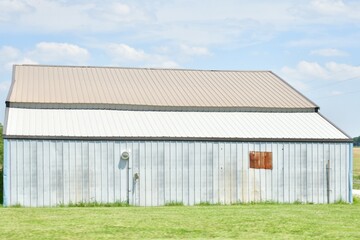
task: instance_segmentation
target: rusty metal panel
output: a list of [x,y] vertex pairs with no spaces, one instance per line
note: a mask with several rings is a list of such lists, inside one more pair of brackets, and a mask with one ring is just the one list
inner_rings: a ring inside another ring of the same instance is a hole
[[265,169],[272,169],[272,152],[261,152],[251,151],[249,155],[250,159],[250,168]]

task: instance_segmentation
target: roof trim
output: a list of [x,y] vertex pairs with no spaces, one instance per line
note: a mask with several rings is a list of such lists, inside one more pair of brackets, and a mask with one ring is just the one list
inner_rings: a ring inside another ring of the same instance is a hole
[[84,109],[82,110],[90,109],[113,110],[120,110],[143,111],[161,111],[200,112],[209,112],[207,111],[216,112],[316,112],[318,108],[279,108],[257,107],[220,107],[216,106],[212,107],[204,106],[177,106],[155,105],[143,105],[121,104],[94,103],[46,103],[24,102],[10,102],[6,101],[6,107],[11,108],[41,109]]
[[6,139],[13,139],[36,140],[75,140],[98,141],[158,141],[207,141],[230,142],[335,142],[333,143],[339,142],[343,143],[344,142],[351,143],[354,141],[351,139],[310,139],[288,138],[290,139],[282,138],[213,138],[215,137],[210,138],[200,137],[202,138],[196,137],[83,137],[61,136],[25,136],[15,135],[17,136],[9,135],[4,135],[3,138]]

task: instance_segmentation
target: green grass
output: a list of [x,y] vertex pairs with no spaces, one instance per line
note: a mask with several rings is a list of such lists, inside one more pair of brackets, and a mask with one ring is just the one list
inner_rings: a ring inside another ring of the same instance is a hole
[[353,188],[356,189],[360,189],[360,147],[354,147],[353,150],[353,184]]
[[0,226],[1,238],[6,239],[117,239],[182,238],[186,239],[193,238],[216,238],[223,239],[228,238],[257,239],[303,239],[307,238],[356,239],[360,238],[359,224],[360,220],[360,203],[351,205],[347,204],[315,205],[265,204],[251,204],[224,206],[201,206],[187,207],[183,206],[163,207],[154,207],[148,208],[144,207],[108,208],[104,207],[80,208],[0,208],[0,213],[3,220]]

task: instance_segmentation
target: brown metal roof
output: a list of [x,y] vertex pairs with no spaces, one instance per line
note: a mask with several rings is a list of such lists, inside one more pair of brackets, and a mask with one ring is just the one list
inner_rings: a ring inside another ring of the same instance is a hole
[[223,71],[201,70],[162,69],[99,67],[59,66],[26,65],[15,65],[14,69],[12,86],[7,101],[11,103],[69,104],[104,105],[157,107],[166,106],[170,107],[221,108],[279,109],[315,109],[317,106],[298,92],[277,76],[270,71]]

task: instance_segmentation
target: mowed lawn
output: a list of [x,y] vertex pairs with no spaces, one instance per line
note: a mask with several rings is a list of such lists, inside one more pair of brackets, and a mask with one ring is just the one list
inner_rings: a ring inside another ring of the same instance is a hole
[[117,239],[182,238],[186,239],[195,238],[217,238],[221,239],[232,238],[255,239],[294,239],[317,238],[360,239],[360,202],[352,205],[348,204],[314,205],[264,204],[221,206],[201,206],[189,207],[179,206],[157,207],[122,207],[72,208],[0,208],[1,219],[0,234],[0,239]]

